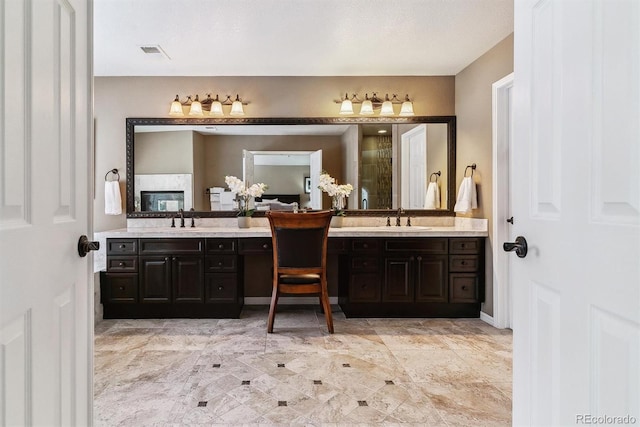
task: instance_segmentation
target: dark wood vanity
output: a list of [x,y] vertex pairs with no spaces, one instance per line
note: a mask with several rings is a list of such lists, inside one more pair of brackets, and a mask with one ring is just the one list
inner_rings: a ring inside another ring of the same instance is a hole
[[[268,262],[254,268],[253,259],[269,260],[271,256],[271,239],[267,237],[227,238],[111,238],[107,239],[107,269],[101,273],[101,301],[104,306],[104,318],[237,318],[243,306],[245,286],[258,274],[263,282],[270,282],[271,273]],[[347,317],[478,317],[484,292],[484,237],[329,237],[330,277],[337,281],[338,302]]]

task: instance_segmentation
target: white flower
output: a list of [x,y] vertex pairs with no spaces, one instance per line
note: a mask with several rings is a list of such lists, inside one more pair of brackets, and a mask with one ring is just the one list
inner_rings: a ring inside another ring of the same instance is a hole
[[268,187],[265,183],[256,183],[247,188],[243,181],[234,176],[225,176],[225,182],[233,193],[235,193],[239,203],[240,216],[252,216],[253,210],[248,208],[250,199],[256,197],[260,197]]
[[353,186],[350,184],[344,184],[340,185],[336,184],[335,180],[336,179],[325,173],[320,175],[318,188],[327,193],[330,197],[339,196],[349,196],[353,190]]

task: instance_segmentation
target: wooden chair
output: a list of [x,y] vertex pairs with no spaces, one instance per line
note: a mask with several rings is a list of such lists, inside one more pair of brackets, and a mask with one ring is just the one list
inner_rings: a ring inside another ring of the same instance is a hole
[[328,232],[332,215],[332,211],[323,211],[304,213],[295,213],[276,211],[268,211],[267,215],[271,228],[273,252],[273,287],[269,313],[267,331],[272,334],[277,303],[280,294],[315,294],[319,296],[320,303],[325,315],[329,333],[334,332],[331,310],[328,297],[326,271],[327,248]]

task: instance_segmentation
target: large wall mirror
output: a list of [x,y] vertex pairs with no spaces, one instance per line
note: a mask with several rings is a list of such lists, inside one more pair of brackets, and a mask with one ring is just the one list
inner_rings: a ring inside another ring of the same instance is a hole
[[342,183],[349,183],[355,186],[347,205],[349,215],[385,216],[400,207],[415,216],[454,216],[456,125],[455,116],[419,116],[398,118],[281,118],[207,119],[131,118],[126,119],[127,213],[128,218],[165,217],[181,209],[194,210],[199,217],[234,217],[234,202],[224,182],[225,175],[233,175],[250,182],[265,182],[269,187],[263,198],[285,206],[295,201],[301,208],[330,209],[330,198],[317,189],[319,172],[325,171]]

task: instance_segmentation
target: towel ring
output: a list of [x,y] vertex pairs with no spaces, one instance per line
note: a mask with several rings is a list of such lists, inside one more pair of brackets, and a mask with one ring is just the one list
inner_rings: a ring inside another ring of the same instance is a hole
[[116,181],[118,181],[120,180],[120,176],[118,171],[119,170],[115,168],[109,171],[105,174],[105,181],[108,181],[108,176],[110,173],[116,175]]
[[469,176],[473,177],[474,170],[476,169],[476,164],[474,163],[471,165],[466,166],[464,174],[464,177],[466,177],[467,169],[471,168],[471,175]]
[[[441,171],[437,171],[439,172],[435,172],[430,175],[429,182],[436,182],[438,181],[438,177],[441,176]],[[435,181],[431,181],[433,180],[431,178],[436,174]]]

